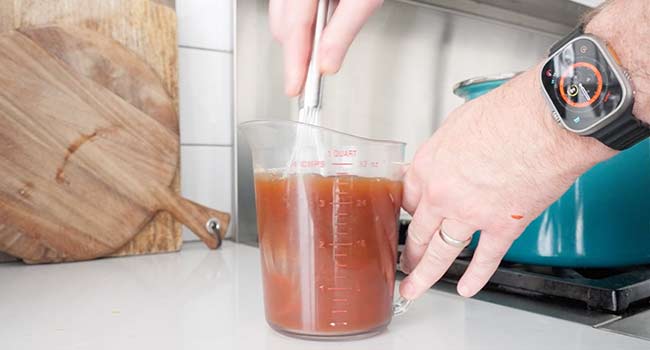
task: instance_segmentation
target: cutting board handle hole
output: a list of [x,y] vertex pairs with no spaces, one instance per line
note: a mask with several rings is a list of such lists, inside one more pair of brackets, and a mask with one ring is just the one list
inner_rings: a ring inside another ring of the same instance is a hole
[[221,236],[221,225],[219,220],[215,218],[210,218],[206,223],[206,230],[217,239],[218,243],[217,247],[221,246],[222,241]]

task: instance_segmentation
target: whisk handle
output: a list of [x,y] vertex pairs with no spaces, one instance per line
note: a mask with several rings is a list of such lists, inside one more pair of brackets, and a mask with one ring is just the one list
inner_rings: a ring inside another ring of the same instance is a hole
[[305,107],[312,108],[319,108],[321,104],[322,79],[317,62],[317,53],[320,40],[323,30],[327,23],[330,9],[330,0],[319,0],[314,28],[311,56],[306,77],[306,79],[302,95],[300,97],[299,103],[301,109]]

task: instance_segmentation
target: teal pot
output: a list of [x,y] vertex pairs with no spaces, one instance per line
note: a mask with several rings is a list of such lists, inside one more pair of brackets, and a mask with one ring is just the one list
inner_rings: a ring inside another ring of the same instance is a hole
[[[505,256],[504,260],[519,263],[565,267],[617,267],[650,263],[650,141],[646,140],[633,147],[596,166],[578,178],[568,191],[532,222],[515,242]],[[499,86],[511,78],[514,74],[476,78],[457,84],[454,89],[455,94],[468,100],[476,98]],[[478,242],[478,233],[469,248],[474,248]]]

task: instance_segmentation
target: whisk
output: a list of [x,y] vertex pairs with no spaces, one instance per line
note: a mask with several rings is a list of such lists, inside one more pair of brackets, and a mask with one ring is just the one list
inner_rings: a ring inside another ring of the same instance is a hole
[[302,122],[320,125],[320,114],[322,79],[317,61],[317,54],[321,36],[324,28],[328,20],[329,14],[330,0],[319,0],[318,3],[317,13],[315,21],[311,55],[303,91],[300,97],[299,102],[300,114],[298,119]]
[[[315,125],[320,125],[320,111],[322,95],[322,78],[317,61],[317,56],[320,39],[324,28],[329,18],[331,9],[330,0],[318,0],[317,11],[314,27],[311,55],[303,91],[299,99],[299,121],[303,123]],[[291,164],[301,160],[316,159],[322,159],[324,155],[324,149],[317,130],[303,125],[297,125],[296,140],[292,153],[287,171],[291,168]]]

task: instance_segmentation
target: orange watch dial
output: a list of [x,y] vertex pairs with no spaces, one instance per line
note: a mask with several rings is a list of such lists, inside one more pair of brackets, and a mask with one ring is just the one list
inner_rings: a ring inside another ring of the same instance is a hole
[[[567,70],[574,74],[568,77],[568,73],[563,74],[560,79],[558,88],[562,99],[568,105],[577,108],[581,108],[588,107],[598,100],[603,90],[603,79],[600,70],[593,64],[586,62],[577,62],[572,65],[573,70]],[[586,78],[578,79],[579,83],[573,83],[573,77],[578,74],[586,75]],[[581,81],[589,81],[589,87],[585,87]]]

